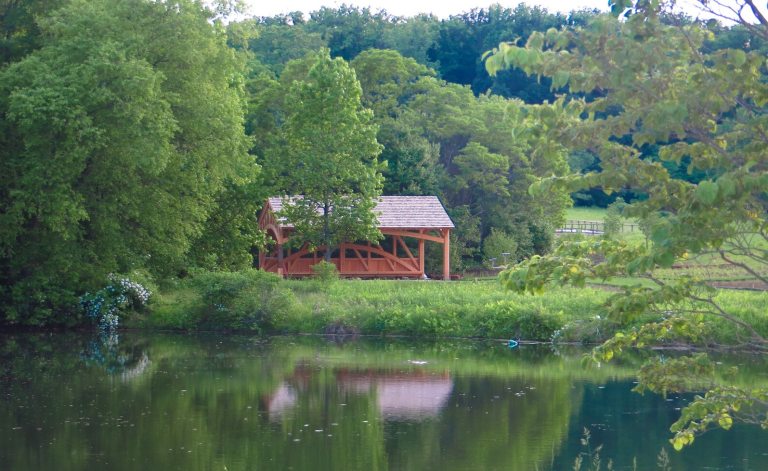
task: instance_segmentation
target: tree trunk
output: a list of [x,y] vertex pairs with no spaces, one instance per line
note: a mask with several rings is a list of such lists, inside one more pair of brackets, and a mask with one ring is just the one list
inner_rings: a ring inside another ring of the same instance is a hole
[[331,262],[331,251],[332,249],[330,241],[329,215],[330,205],[327,199],[324,203],[323,212],[323,226],[323,238],[326,248],[324,256],[324,260],[329,263]]

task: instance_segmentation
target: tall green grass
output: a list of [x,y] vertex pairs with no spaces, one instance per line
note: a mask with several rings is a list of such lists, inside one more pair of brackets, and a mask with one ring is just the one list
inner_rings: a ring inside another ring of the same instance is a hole
[[455,282],[388,280],[348,280],[325,285],[299,280],[285,282],[296,294],[298,302],[305,308],[294,313],[287,321],[285,329],[292,332],[321,332],[329,327],[331,332],[357,332],[365,334],[410,335],[438,337],[450,336],[496,338],[518,337],[530,340],[549,340],[556,331],[569,321],[599,315],[606,293],[596,290],[557,289],[542,297],[514,294],[502,289],[498,283],[485,281]]
[[[601,289],[552,288],[541,296],[517,294],[505,290],[494,280],[452,282],[395,280],[282,280],[271,274],[253,270],[234,273],[207,273],[166,288],[151,302],[149,315],[132,320],[133,326],[160,329],[236,330],[269,333],[359,334],[437,338],[454,337],[496,338],[541,341],[596,343],[611,337],[614,333],[659,318],[652,315],[620,323],[607,318],[603,305],[611,294]],[[722,290],[717,301],[768,337],[768,293]],[[738,343],[745,331],[721,319],[712,318],[706,341],[712,343]]]
[[592,289],[555,289],[543,296],[520,295],[504,290],[495,280],[456,282],[392,280],[280,280],[270,274],[250,270],[237,273],[209,273],[187,280],[161,292],[150,304],[150,315],[133,321],[134,326],[162,329],[222,329],[290,333],[347,333],[379,335],[405,335],[427,337],[517,338],[526,340],[549,341],[572,322],[605,318],[602,305],[608,295],[604,291]]
[[571,207],[566,210],[566,219],[571,220],[593,221],[598,222],[603,222],[605,217],[606,209],[597,207]]

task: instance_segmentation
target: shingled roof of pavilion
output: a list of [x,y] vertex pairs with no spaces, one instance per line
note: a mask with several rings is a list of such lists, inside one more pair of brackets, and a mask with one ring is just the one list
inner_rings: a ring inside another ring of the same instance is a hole
[[[379,228],[404,229],[451,229],[455,227],[439,199],[435,196],[381,196],[374,211],[377,216]],[[279,197],[270,197],[268,202],[273,212],[277,212],[282,209],[283,199]],[[281,220],[280,225],[287,228],[293,226]]]

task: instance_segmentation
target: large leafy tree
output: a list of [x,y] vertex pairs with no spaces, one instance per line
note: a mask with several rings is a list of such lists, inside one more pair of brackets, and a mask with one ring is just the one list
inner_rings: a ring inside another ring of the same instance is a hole
[[[608,240],[565,244],[548,257],[537,257],[505,273],[502,278],[509,288],[538,292],[549,282],[583,285],[585,279],[630,276],[648,278],[650,285],[631,286],[611,298],[609,306],[612,316],[629,319],[656,314],[657,321],[619,335],[594,351],[596,360],[609,360],[624,347],[694,337],[707,328],[709,319],[720,318],[732,322],[740,332],[745,346],[766,350],[768,343],[755,329],[718,303],[717,292],[704,277],[690,276],[667,280],[656,277],[655,270],[692,257],[710,257],[763,282],[768,282],[768,136],[768,85],[764,53],[750,50],[712,47],[706,43],[720,27],[715,21],[670,25],[663,22],[659,2],[613,2],[613,14],[597,18],[585,29],[532,34],[524,48],[511,43],[502,43],[486,63],[490,72],[510,67],[550,77],[555,87],[565,87],[576,96],[595,92],[592,100],[573,98],[567,106],[582,118],[563,129],[552,128],[552,138],[595,153],[602,159],[602,170],[574,177],[548,179],[534,188],[541,192],[553,187],[576,190],[599,186],[610,191],[627,188],[647,194],[647,199],[630,204],[624,212],[649,228],[649,244],[634,245]],[[714,380],[715,365],[699,355],[668,361],[653,361],[641,370],[639,388],[665,392],[695,388],[708,391],[684,410],[681,418],[673,427],[675,448],[692,443],[695,435],[713,426],[730,427],[735,418],[768,426],[768,391],[740,389]],[[741,0],[713,13],[731,13],[756,40],[768,38],[768,19],[751,0]],[[663,163],[640,158],[642,146],[657,145],[659,160],[672,163],[688,162],[688,172],[705,174],[701,181],[675,178]]]
[[362,100],[363,104],[374,112],[374,119],[379,128],[377,139],[385,147],[380,158],[388,164],[384,170],[384,192],[388,194],[403,195],[434,195],[438,190],[438,180],[441,174],[438,162],[439,146],[428,141],[421,131],[422,126],[416,125],[410,120],[401,118],[408,108],[407,104],[418,91],[418,81],[434,77],[434,72],[411,58],[404,57],[396,51],[372,49],[363,52],[350,63],[355,70],[363,91]]
[[0,65],[4,65],[19,59],[42,45],[43,34],[36,20],[39,16],[44,16],[63,5],[66,0],[2,0],[0,4]]
[[106,274],[145,267],[159,275],[183,267],[187,250],[204,232],[207,220],[227,184],[240,184],[251,177],[255,166],[247,157],[247,143],[242,126],[241,64],[226,44],[222,28],[211,22],[213,14],[196,1],[157,2],[144,0],[75,0],[37,21],[42,34],[37,49],[0,71],[0,250],[0,310],[4,324],[71,323],[78,319],[69,315],[77,294],[102,283]]
[[321,34],[322,38],[327,41],[327,45],[333,57],[341,57],[348,61],[353,59],[361,52],[367,49],[383,47],[384,32],[390,24],[394,23],[397,19],[383,10],[372,12],[369,7],[361,8],[343,4],[337,8],[322,7],[318,10],[310,14],[310,20],[306,26],[309,31]]
[[265,165],[278,181],[278,190],[300,197],[286,201],[283,214],[294,227],[297,240],[314,247],[325,246],[325,260],[330,260],[333,249],[343,241],[366,240],[377,240],[380,236],[373,211],[382,187],[381,167],[377,159],[382,149],[376,138],[377,127],[373,122],[373,113],[361,105],[361,88],[353,69],[341,58],[331,59],[328,50],[323,50],[287,67],[284,77],[295,77],[288,83],[283,108],[284,120],[279,130],[279,141],[267,152]]
[[575,24],[582,24],[593,14],[589,12],[575,12],[568,16],[557,13],[551,13],[539,7],[530,7],[521,3],[513,9],[503,7],[497,4],[486,8],[471,10],[451,17],[441,22],[438,34],[434,44],[429,50],[429,58],[438,64],[437,68],[442,78],[450,82],[469,85],[477,95],[488,91],[508,98],[517,97],[528,103],[540,103],[546,100],[552,101],[554,97],[548,77],[541,80],[527,76],[519,70],[501,70],[492,76],[486,72],[481,59],[483,52],[497,45],[500,41],[511,38],[520,38],[524,41],[535,31],[557,28]]
[[[455,255],[469,266],[480,263],[480,246],[493,227],[518,239],[519,256],[546,251],[552,230],[548,228],[558,223],[568,202],[566,193],[555,191],[547,201],[533,201],[526,191],[534,175],[564,174],[566,167],[562,148],[545,139],[539,115],[557,110],[550,105],[533,106],[496,96],[475,97],[469,88],[437,79],[433,71],[392,50],[369,50],[360,54],[353,62],[363,88],[363,102],[373,109],[380,127],[379,140],[385,147],[383,154],[387,161],[385,190],[397,194],[439,194],[457,224],[453,246]],[[452,261],[454,267],[462,267],[458,258]]]

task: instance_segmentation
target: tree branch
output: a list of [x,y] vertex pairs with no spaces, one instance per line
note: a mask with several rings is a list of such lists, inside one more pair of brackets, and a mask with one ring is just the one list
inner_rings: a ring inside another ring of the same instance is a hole
[[750,8],[752,12],[758,20],[763,26],[768,27],[768,19],[761,13],[752,0],[744,0],[745,2]]
[[763,346],[768,344],[768,341],[761,335],[749,324],[735,317],[727,312],[719,305],[710,298],[703,298],[690,293],[689,299],[710,305],[715,311],[708,314],[725,319],[734,324],[744,328],[746,330],[751,334],[752,343],[759,346]]
[[735,266],[739,267],[761,281],[768,284],[768,278],[762,275],[747,265],[732,259],[728,258],[725,250],[719,250],[719,254],[722,259],[728,263]]

